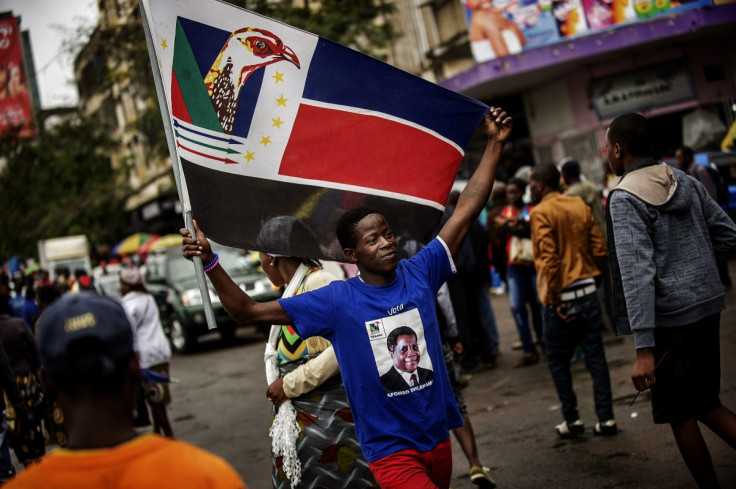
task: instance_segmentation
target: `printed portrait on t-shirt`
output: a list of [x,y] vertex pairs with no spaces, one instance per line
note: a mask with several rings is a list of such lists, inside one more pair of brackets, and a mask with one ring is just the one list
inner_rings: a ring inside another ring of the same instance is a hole
[[390,392],[400,391],[407,394],[432,384],[433,372],[432,363],[428,354],[421,317],[416,308],[386,317],[366,322],[366,329],[368,333],[381,382],[385,391]]

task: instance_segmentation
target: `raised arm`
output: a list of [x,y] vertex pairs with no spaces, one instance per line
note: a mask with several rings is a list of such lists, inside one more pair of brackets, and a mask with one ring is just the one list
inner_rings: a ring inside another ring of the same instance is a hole
[[[252,324],[294,324],[276,300],[262,303],[257,302],[250,297],[236,284],[232,280],[222,266],[218,264],[214,269],[208,272],[207,276],[217,292],[222,304],[231,317],[241,325]],[[194,221],[196,240],[186,228],[180,228],[180,233],[183,237],[182,242],[182,253],[184,257],[191,260],[195,256],[201,256],[203,264],[211,263],[214,258],[210,243]]]
[[452,255],[456,254],[471,226],[488,201],[493,184],[496,170],[504,144],[510,135],[513,123],[511,119],[502,108],[491,107],[490,113],[485,116],[485,120],[487,135],[487,145],[478,167],[462,192],[452,215],[441,229],[439,235],[447,245]]

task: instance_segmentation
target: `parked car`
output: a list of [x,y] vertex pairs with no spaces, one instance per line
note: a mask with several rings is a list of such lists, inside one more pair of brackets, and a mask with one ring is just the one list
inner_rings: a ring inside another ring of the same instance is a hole
[[[194,267],[191,262],[182,257],[180,247],[172,247],[149,256],[146,262],[144,276],[147,289],[154,295],[158,304],[164,328],[174,351],[178,353],[185,353],[190,351],[196,346],[198,337],[210,332],[207,326],[202,298],[196,279]],[[212,244],[220,259],[220,263],[234,281],[255,300],[261,302],[277,299],[283,292],[274,288],[260,267],[257,256],[237,249]],[[231,339],[235,334],[238,324],[227,314],[214,289],[208,282],[210,296],[218,331],[224,340]]]

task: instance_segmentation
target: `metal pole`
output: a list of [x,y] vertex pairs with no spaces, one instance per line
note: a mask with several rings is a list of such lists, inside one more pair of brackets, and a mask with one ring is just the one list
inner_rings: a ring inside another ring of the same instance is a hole
[[[176,147],[171,129],[171,117],[168,111],[168,105],[154,47],[154,44],[147,16],[147,0],[140,0],[139,4],[151,65],[168,147],[180,200],[186,228],[195,236],[191,207],[186,186],[186,182],[182,175],[176,151]],[[193,260],[197,281],[202,298],[204,310],[208,327],[211,331],[217,327],[201,258],[197,255]]]

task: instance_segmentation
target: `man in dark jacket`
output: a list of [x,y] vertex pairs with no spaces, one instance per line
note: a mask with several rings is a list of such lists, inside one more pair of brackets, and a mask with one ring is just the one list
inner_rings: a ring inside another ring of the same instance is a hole
[[650,158],[651,138],[647,120],[639,114],[625,114],[615,119],[608,128],[606,142],[609,163],[614,174],[623,178],[609,196],[608,206],[609,250],[614,279],[618,334],[633,334],[637,356],[631,378],[638,392],[652,388],[652,409],[655,423],[669,423],[682,456],[699,487],[719,487],[709,452],[699,428],[699,420],[732,446],[736,448],[736,415],[720,403],[720,357],[719,334],[720,313],[725,305],[716,267],[715,252],[728,252],[736,249],[736,226],[708,194],[703,185],[683,172]]

